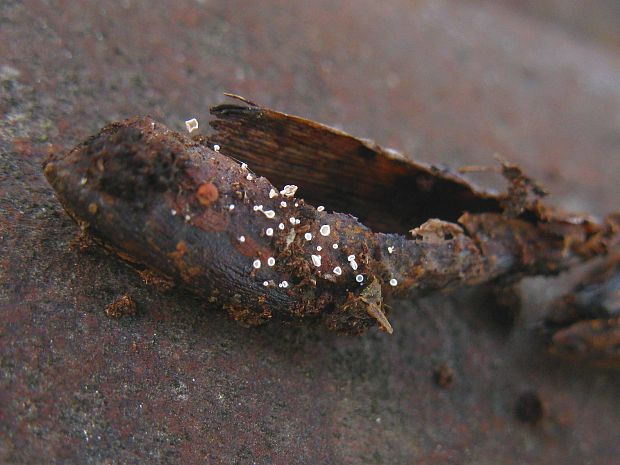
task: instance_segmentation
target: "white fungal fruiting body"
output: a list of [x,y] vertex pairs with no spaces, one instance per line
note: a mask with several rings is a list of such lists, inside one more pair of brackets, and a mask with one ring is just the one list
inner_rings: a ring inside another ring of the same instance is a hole
[[332,246],[333,249],[338,249],[338,247],[339,247],[337,243],[334,243]]
[[347,258],[347,259],[349,262],[354,261],[356,257],[354,256],[356,255],[349,255]]
[[312,238],[313,237],[311,233],[308,232],[304,234],[304,237],[306,241],[310,241]]
[[278,196],[278,192],[276,190],[272,188],[269,193],[269,198],[274,198]]
[[317,209],[318,212],[320,212],[324,211],[325,207],[323,206],[318,206]]
[[286,208],[287,207],[287,203],[286,201],[282,201],[281,200],[280,205],[282,208]]
[[241,235],[243,236],[240,236],[238,240],[240,241],[238,242],[243,242],[241,243],[245,242],[246,239],[245,236]]
[[392,278],[391,280],[390,278],[389,284],[393,287],[397,286],[398,283],[396,279]]
[[271,267],[275,265],[275,259],[273,257],[269,257],[267,260],[267,265]]
[[322,258],[320,255],[311,255],[311,259],[314,266],[319,267],[321,266],[321,262]]
[[273,228],[267,228],[265,232],[266,235],[269,236],[273,236],[273,232],[274,232]]
[[358,283],[359,283],[363,282],[364,278],[363,275],[359,274],[355,276],[355,278]]
[[174,216],[176,216],[177,212],[176,210],[172,209],[171,211],[171,215]]
[[288,197],[293,197],[295,194],[298,188],[298,186],[294,185],[285,185],[283,189],[280,192],[281,195]]
[[229,211],[230,211],[234,210],[235,206],[234,204],[230,204],[229,207]]
[[241,163],[241,168],[242,170],[246,170],[248,169],[248,165],[245,163]]
[[279,287],[283,288],[287,288],[288,286],[288,282],[286,281],[282,281],[279,285]]
[[355,260],[351,260],[353,261],[350,261],[350,265],[351,267],[354,271],[358,269],[358,265]]
[[268,281],[264,281],[263,284],[264,286],[268,286],[269,284],[269,282]]
[[297,224],[296,223],[296,219],[294,217],[290,217],[289,220],[289,222],[293,225]]
[[185,221],[189,222],[191,220],[191,216],[189,215],[185,215]]
[[285,226],[283,223],[279,223],[278,228],[278,229],[283,230],[284,230]]
[[338,275],[339,277],[342,273],[342,270],[340,266],[336,266],[333,270],[334,274]]
[[220,150],[220,146],[218,144],[214,144],[213,149],[214,151],[218,152]]
[[254,211],[261,211],[263,209],[263,205],[255,205],[253,208]]
[[316,247],[317,252],[318,251],[321,251],[322,249],[322,248],[320,245]]
[[275,212],[272,210],[268,210],[263,212],[266,217],[270,219],[274,218],[275,216]]
[[253,176],[251,174],[247,174],[246,179],[250,181],[253,180]]
[[394,250],[394,247],[393,246],[389,246],[387,249],[389,254],[392,254]]
[[198,122],[196,118],[193,118],[186,121],[185,122],[186,127],[189,133],[191,133],[195,130],[198,129]]
[[322,225],[319,231],[322,236],[326,236],[325,237],[330,235],[331,231],[330,225]]
[[255,269],[259,269],[261,267],[261,263],[258,259],[253,262],[253,266]]

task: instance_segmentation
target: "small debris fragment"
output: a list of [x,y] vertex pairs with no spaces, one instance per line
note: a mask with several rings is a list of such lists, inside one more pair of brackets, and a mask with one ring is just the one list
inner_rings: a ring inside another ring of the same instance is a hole
[[136,312],[136,306],[135,302],[133,298],[126,294],[125,294],[106,307],[105,310],[106,315],[111,318],[120,318],[125,316],[134,315]]
[[515,407],[515,415],[520,421],[534,425],[541,421],[544,415],[544,406],[537,393],[530,391],[521,394],[517,400]]
[[433,373],[433,377],[437,385],[446,388],[452,385],[454,379],[454,375],[453,371],[450,367],[445,364],[442,364],[435,369]]

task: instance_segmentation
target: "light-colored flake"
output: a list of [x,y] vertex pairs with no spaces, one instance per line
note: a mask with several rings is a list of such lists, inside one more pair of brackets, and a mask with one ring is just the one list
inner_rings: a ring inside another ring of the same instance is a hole
[[280,192],[280,194],[286,197],[293,197],[295,194],[298,188],[298,186],[294,185],[285,185],[283,189]]
[[195,130],[198,129],[198,122],[196,118],[192,118],[192,119],[185,121],[185,124],[187,129],[189,133],[191,133]]
[[286,201],[282,201],[281,200],[280,205],[282,208],[286,208],[287,207],[287,203]]
[[271,267],[275,265],[275,259],[273,257],[269,257],[267,260],[267,265]]
[[261,266],[261,261],[257,259],[253,262],[253,266],[255,269],[259,269]]
[[274,218],[275,216],[275,212],[272,210],[268,210],[263,212],[266,217],[270,219]]
[[397,286],[398,283],[396,279],[392,278],[391,280],[390,278],[389,284],[393,287]]
[[336,266],[333,270],[334,274],[338,275],[339,277],[342,273],[342,270],[340,266]]
[[351,268],[352,268],[354,271],[358,269],[358,265],[356,261],[354,260],[353,259],[350,263]]
[[270,237],[273,236],[274,231],[273,228],[270,227],[265,230],[265,234]]
[[304,237],[306,241],[310,241],[312,238],[313,237],[311,233],[307,232],[304,235]]
[[319,255],[311,255],[312,263],[315,265],[313,266],[320,267],[321,265],[321,256]]
[[272,187],[269,193],[269,198],[274,198],[278,196],[278,192],[273,188]]

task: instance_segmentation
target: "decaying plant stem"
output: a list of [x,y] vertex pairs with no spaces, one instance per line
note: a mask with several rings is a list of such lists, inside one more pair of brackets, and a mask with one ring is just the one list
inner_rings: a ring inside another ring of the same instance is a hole
[[320,320],[333,329],[357,335],[374,323],[392,333],[383,302],[387,297],[415,290],[430,290],[502,279],[514,280],[524,275],[557,273],[576,263],[606,253],[614,230],[607,224],[553,210],[541,204],[536,186],[514,165],[503,164],[512,187],[506,195],[481,191],[456,174],[428,165],[412,162],[395,152],[319,124],[254,105],[242,99],[236,103],[214,107],[213,135],[191,139],[145,117],[112,124],[67,154],[50,157],[44,171],[66,210],[91,236],[126,260],[136,263],[210,301],[221,303],[236,320],[250,326],[271,320]]

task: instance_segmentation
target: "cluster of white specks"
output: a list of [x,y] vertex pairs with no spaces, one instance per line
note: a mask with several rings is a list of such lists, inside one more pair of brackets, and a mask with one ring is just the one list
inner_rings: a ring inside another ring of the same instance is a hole
[[271,267],[275,265],[275,258],[271,257],[270,256],[267,260],[267,265]]
[[312,240],[313,237],[311,233],[310,232],[306,232],[304,235],[305,240],[308,241]]
[[185,124],[187,129],[189,133],[191,133],[195,130],[198,129],[198,122],[196,118],[192,118],[192,119],[185,121]]
[[387,249],[389,254],[392,254],[394,250],[394,247],[392,246],[388,246],[388,248]]
[[230,204],[228,208],[230,212],[231,211],[235,209],[235,205],[234,204]]
[[339,245],[336,243],[335,242],[332,246],[333,249],[338,249]]
[[287,281],[283,281],[277,286],[282,288],[286,288],[288,287],[288,283]]
[[265,230],[265,234],[270,237],[273,236],[274,231],[273,228],[270,227]]
[[246,240],[245,236],[242,235],[238,238],[239,242],[243,242],[242,243],[246,241]]
[[331,229],[329,225],[322,225],[319,231],[322,236],[329,236],[331,232]]
[[390,279],[389,284],[393,287],[397,286],[398,282],[395,278],[391,278],[393,279]]
[[317,209],[318,212],[321,212],[325,210],[325,207],[323,206],[318,206]]
[[336,266],[333,270],[334,274],[338,275],[339,277],[342,273],[342,270],[340,266]]
[[279,223],[278,228],[278,229],[283,230],[285,229],[285,225],[283,223]]
[[220,148],[220,145],[216,144],[214,144],[213,149],[214,151],[219,152]]
[[281,200],[280,205],[282,208],[286,208],[287,207],[287,203],[286,201],[282,201]]
[[275,212],[272,210],[268,210],[263,212],[266,217],[270,219],[273,219],[275,216]]
[[316,247],[317,252],[318,251],[321,251],[322,249],[322,245],[321,247],[320,245]]
[[175,209],[172,209],[171,211],[171,215],[174,216],[176,216],[177,212]]
[[356,282],[361,283],[363,282],[364,278],[362,274],[357,274],[355,278]]
[[280,194],[286,197],[293,197],[295,194],[298,188],[298,186],[294,185],[285,185],[283,189],[280,192]]
[[278,192],[274,189],[272,187],[269,193],[269,198],[274,198],[278,196]]
[[253,268],[258,269],[261,267],[261,261],[257,259],[255,260],[254,260],[253,264]]
[[321,256],[319,255],[311,255],[312,262],[314,266],[319,267],[321,266]]

